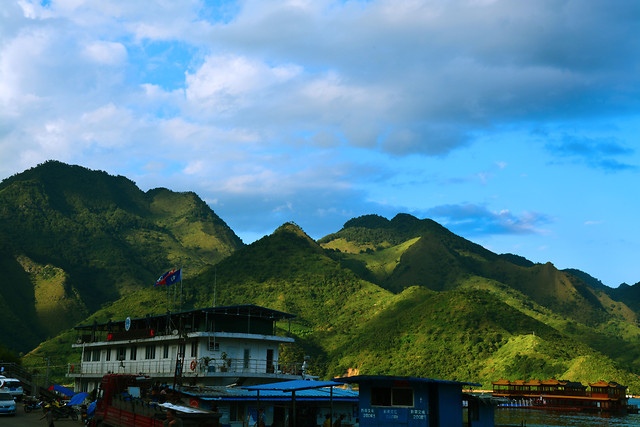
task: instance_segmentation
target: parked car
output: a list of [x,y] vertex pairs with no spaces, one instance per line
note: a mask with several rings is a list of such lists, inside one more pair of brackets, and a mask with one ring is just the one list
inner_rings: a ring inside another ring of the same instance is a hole
[[5,391],[0,391],[0,414],[4,414],[15,415],[16,413],[16,403],[14,399],[10,393]]
[[23,394],[23,387],[21,382],[17,379],[11,378],[7,378],[4,376],[0,376],[0,391],[6,391],[10,393],[17,401],[21,401]]

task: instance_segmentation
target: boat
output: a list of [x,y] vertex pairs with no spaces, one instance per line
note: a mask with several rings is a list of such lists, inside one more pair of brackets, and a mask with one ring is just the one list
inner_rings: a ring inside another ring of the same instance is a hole
[[624,413],[638,413],[638,407],[629,403],[626,391],[627,387],[612,381],[599,381],[595,383],[589,383],[588,387],[578,382],[553,379],[543,381],[535,379],[527,381],[501,379],[492,383],[493,387],[492,396],[496,398],[508,399],[498,407],[521,407],[531,409],[540,409],[562,411],[590,411]]

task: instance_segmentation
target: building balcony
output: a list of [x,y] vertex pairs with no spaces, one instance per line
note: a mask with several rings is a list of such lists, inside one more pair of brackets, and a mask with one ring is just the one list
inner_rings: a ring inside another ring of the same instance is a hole
[[[181,376],[185,378],[243,377],[296,379],[302,375],[302,363],[291,363],[287,364],[275,362],[269,367],[265,359],[241,359],[211,360],[207,362],[203,359],[185,358]],[[156,359],[154,360],[134,360],[83,362],[79,364],[68,364],[66,377],[101,377],[107,374],[143,374],[152,377],[159,377],[166,378],[175,376],[176,364],[175,359]]]

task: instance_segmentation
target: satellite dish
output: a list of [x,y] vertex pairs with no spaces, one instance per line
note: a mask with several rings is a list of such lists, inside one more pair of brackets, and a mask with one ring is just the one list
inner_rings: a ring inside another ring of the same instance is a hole
[[178,335],[178,330],[176,329],[175,328],[172,332],[173,335]]

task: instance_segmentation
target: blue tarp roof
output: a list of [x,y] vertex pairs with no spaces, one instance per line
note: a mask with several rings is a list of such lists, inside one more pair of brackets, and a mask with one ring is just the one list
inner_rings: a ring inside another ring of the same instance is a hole
[[296,391],[320,388],[334,386],[340,386],[344,384],[333,381],[321,381],[299,380],[291,380],[293,381],[288,381],[250,386],[242,387],[247,390],[270,390],[286,392],[292,391]]
[[50,386],[48,390],[51,391],[56,391],[70,397],[74,395],[75,393],[74,391],[66,387],[58,385],[52,385],[54,386]]
[[417,383],[434,383],[441,384],[458,385],[462,386],[466,385],[471,386],[481,386],[481,384],[476,383],[445,380],[432,379],[416,377],[385,376],[381,375],[378,376],[374,375],[360,375],[350,377],[334,378],[334,381],[342,383],[361,383],[368,382],[391,381],[403,381]]
[[67,404],[68,405],[70,406],[77,405],[81,404],[86,398],[86,397],[90,394],[85,392],[81,392],[74,395]]
[[[258,390],[249,390],[238,387],[204,387],[206,388],[189,390],[181,389],[180,392],[186,395],[196,397],[199,399],[207,401],[256,401],[258,394]],[[315,388],[311,389],[299,389],[296,393],[296,401],[329,401],[331,398],[331,391],[327,388]],[[277,390],[259,390],[259,396],[260,400],[287,402],[292,400],[292,392]],[[358,400],[358,392],[351,390],[347,390],[340,388],[333,388],[333,401],[349,401],[354,402]]]

